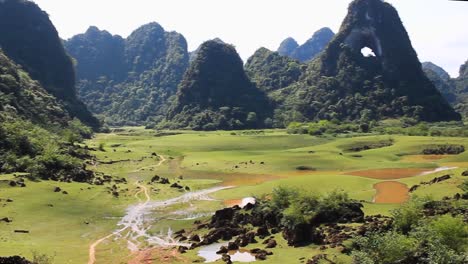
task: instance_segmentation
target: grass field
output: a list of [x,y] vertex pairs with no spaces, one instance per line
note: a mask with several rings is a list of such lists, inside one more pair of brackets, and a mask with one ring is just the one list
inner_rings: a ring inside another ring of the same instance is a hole
[[[457,155],[426,158],[420,155],[425,146],[440,144],[454,144],[468,146],[468,138],[413,137],[403,136],[326,137],[321,138],[304,135],[291,135],[279,130],[226,132],[194,132],[172,131],[170,135],[131,126],[109,134],[99,134],[85,144],[97,150],[91,153],[96,156],[98,162],[87,168],[119,178],[125,177],[128,183],[119,183],[120,197],[115,199],[109,192],[109,184],[98,186],[77,183],[39,182],[26,181],[27,188],[9,187],[8,180],[13,179],[14,175],[0,175],[0,218],[7,217],[14,221],[10,223],[0,222],[0,255],[21,255],[31,258],[34,252],[54,257],[53,263],[86,263],[88,259],[88,247],[92,242],[113,232],[128,206],[137,203],[143,196],[134,196],[140,190],[134,183],[139,180],[149,188],[151,200],[158,201],[182,195],[186,191],[180,191],[165,185],[148,185],[148,181],[156,174],[194,190],[200,190],[220,185],[234,187],[211,194],[215,201],[195,201],[151,212],[152,217],[157,220],[151,227],[151,232],[157,233],[170,227],[175,230],[191,225],[193,220],[186,221],[165,219],[161,215],[172,216],[174,212],[187,211],[207,214],[222,207],[224,200],[238,199],[250,196],[259,196],[270,193],[276,186],[292,186],[311,192],[324,193],[337,189],[347,191],[352,198],[364,201],[366,214],[387,214],[399,205],[372,203],[376,193],[374,184],[384,181],[386,170],[371,177],[354,176],[353,172],[380,169],[419,169],[429,171],[442,166],[459,167],[452,170],[418,176],[410,175],[397,179],[392,179],[410,187],[438,176],[448,174],[453,176],[449,181],[422,187],[411,195],[430,196],[438,199],[456,194],[463,179],[460,174],[468,168],[468,152]],[[96,263],[126,263],[132,258],[123,241],[108,239],[97,247]],[[317,253],[314,247],[289,249],[279,237],[280,245],[266,263],[286,263],[297,256],[310,257]],[[394,141],[392,146],[355,152],[349,151],[349,147],[389,140]],[[180,260],[174,262],[197,260],[196,251],[191,251]],[[30,234],[14,233],[17,229],[28,230]],[[54,192],[56,186],[69,193]],[[166,159],[158,168],[162,156]],[[103,164],[99,162],[114,162],[113,164]],[[14,202],[5,202],[10,198]],[[100,145],[105,151],[99,150]]]

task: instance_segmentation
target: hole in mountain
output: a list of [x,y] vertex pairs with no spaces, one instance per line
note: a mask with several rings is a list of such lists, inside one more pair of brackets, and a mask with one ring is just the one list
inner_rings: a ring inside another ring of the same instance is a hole
[[376,57],[375,53],[374,52],[371,48],[367,47],[365,47],[361,49],[361,52],[364,57]]

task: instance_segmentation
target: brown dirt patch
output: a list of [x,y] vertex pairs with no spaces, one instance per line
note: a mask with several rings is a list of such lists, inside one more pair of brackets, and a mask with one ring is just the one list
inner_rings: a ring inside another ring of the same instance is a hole
[[181,255],[176,249],[154,248],[144,250],[140,251],[134,253],[133,258],[127,264],[140,264],[173,263],[191,263],[189,259]]
[[377,192],[376,196],[374,198],[374,203],[385,204],[400,204],[406,202],[409,198],[409,189],[406,185],[399,182],[393,181],[387,181],[379,183],[373,185]]
[[242,203],[242,200],[240,199],[233,199],[231,200],[226,200],[224,201],[224,205],[228,207],[232,207],[238,205],[239,207]]
[[377,169],[349,172],[345,174],[356,176],[359,176],[368,178],[385,180],[396,179],[407,178],[411,177],[416,176],[424,172],[430,171],[430,169],[412,168],[394,168],[390,169]]
[[433,162],[447,158],[453,156],[451,155],[408,155],[403,158],[403,161],[408,162],[415,162],[420,163]]

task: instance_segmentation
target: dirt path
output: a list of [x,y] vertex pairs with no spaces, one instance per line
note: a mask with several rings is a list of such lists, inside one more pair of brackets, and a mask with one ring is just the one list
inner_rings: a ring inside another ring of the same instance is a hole
[[[104,237],[97,240],[89,246],[89,257],[88,264],[94,264],[96,261],[96,249],[99,244],[113,236],[118,235],[127,229],[129,227],[125,227]],[[151,198],[150,198],[148,190],[146,186],[142,185],[141,184],[140,182],[136,181],[135,184],[141,189],[135,194],[135,198],[137,198],[141,203],[141,200],[138,195],[143,192],[144,192],[146,199],[146,201],[141,205],[145,206],[150,202]],[[157,165],[154,167],[158,167],[162,165],[166,160],[164,156],[159,156],[161,159]]]
[[160,166],[166,161],[168,160],[163,156],[161,155],[157,156],[161,158],[161,159],[158,164],[144,167],[140,168],[134,172],[138,172],[146,169],[152,168],[156,168]]
[[[202,200],[214,200],[208,195],[232,187],[226,186],[216,187],[198,191],[187,192],[180,196],[166,200],[160,201],[152,201],[147,187],[136,181],[135,185],[141,189],[135,194],[135,198],[139,199],[139,203],[128,207],[125,215],[118,224],[120,228],[112,233],[94,242],[89,249],[89,259],[88,264],[95,264],[96,260],[96,249],[99,244],[113,236],[125,239],[128,244],[128,249],[133,252],[138,252],[141,248],[142,240],[147,246],[154,247],[189,246],[190,244],[180,242],[173,238],[173,233],[170,228],[165,234],[162,233],[157,235],[151,234],[149,232],[154,217],[148,217],[154,210],[167,207],[178,204],[189,203]],[[156,166],[161,166],[166,159],[163,158]],[[142,193],[146,194],[143,202],[139,196]]]

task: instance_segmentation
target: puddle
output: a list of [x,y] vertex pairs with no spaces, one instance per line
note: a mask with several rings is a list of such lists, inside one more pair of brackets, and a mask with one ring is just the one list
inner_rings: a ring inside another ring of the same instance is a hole
[[[227,246],[227,243],[217,243],[215,244],[210,245],[203,247],[202,246],[198,252],[198,256],[202,257],[205,259],[205,263],[209,263],[214,262],[221,259],[223,255],[215,253],[220,249],[221,246]],[[254,262],[256,261],[255,256],[252,255],[249,251],[240,249],[242,250],[230,251],[228,254],[230,255],[232,263],[233,262]]]
[[383,204],[400,204],[406,202],[409,198],[409,189],[406,185],[399,182],[393,181],[388,181],[384,182],[378,183],[374,185],[374,189],[378,192],[374,198],[374,203]]
[[225,200],[224,203],[226,206],[231,207],[238,205],[239,207],[243,208],[248,204],[254,204],[256,203],[256,199],[252,197],[248,197],[241,199]]
[[392,169],[381,169],[367,170],[350,172],[345,174],[356,176],[359,176],[368,178],[384,180],[407,178],[415,176],[422,175],[422,173],[428,173],[434,170],[423,169],[419,168],[394,168]]
[[440,167],[438,168],[433,170],[420,173],[418,176],[422,176],[431,174],[439,172],[451,170],[459,168],[457,167]]

